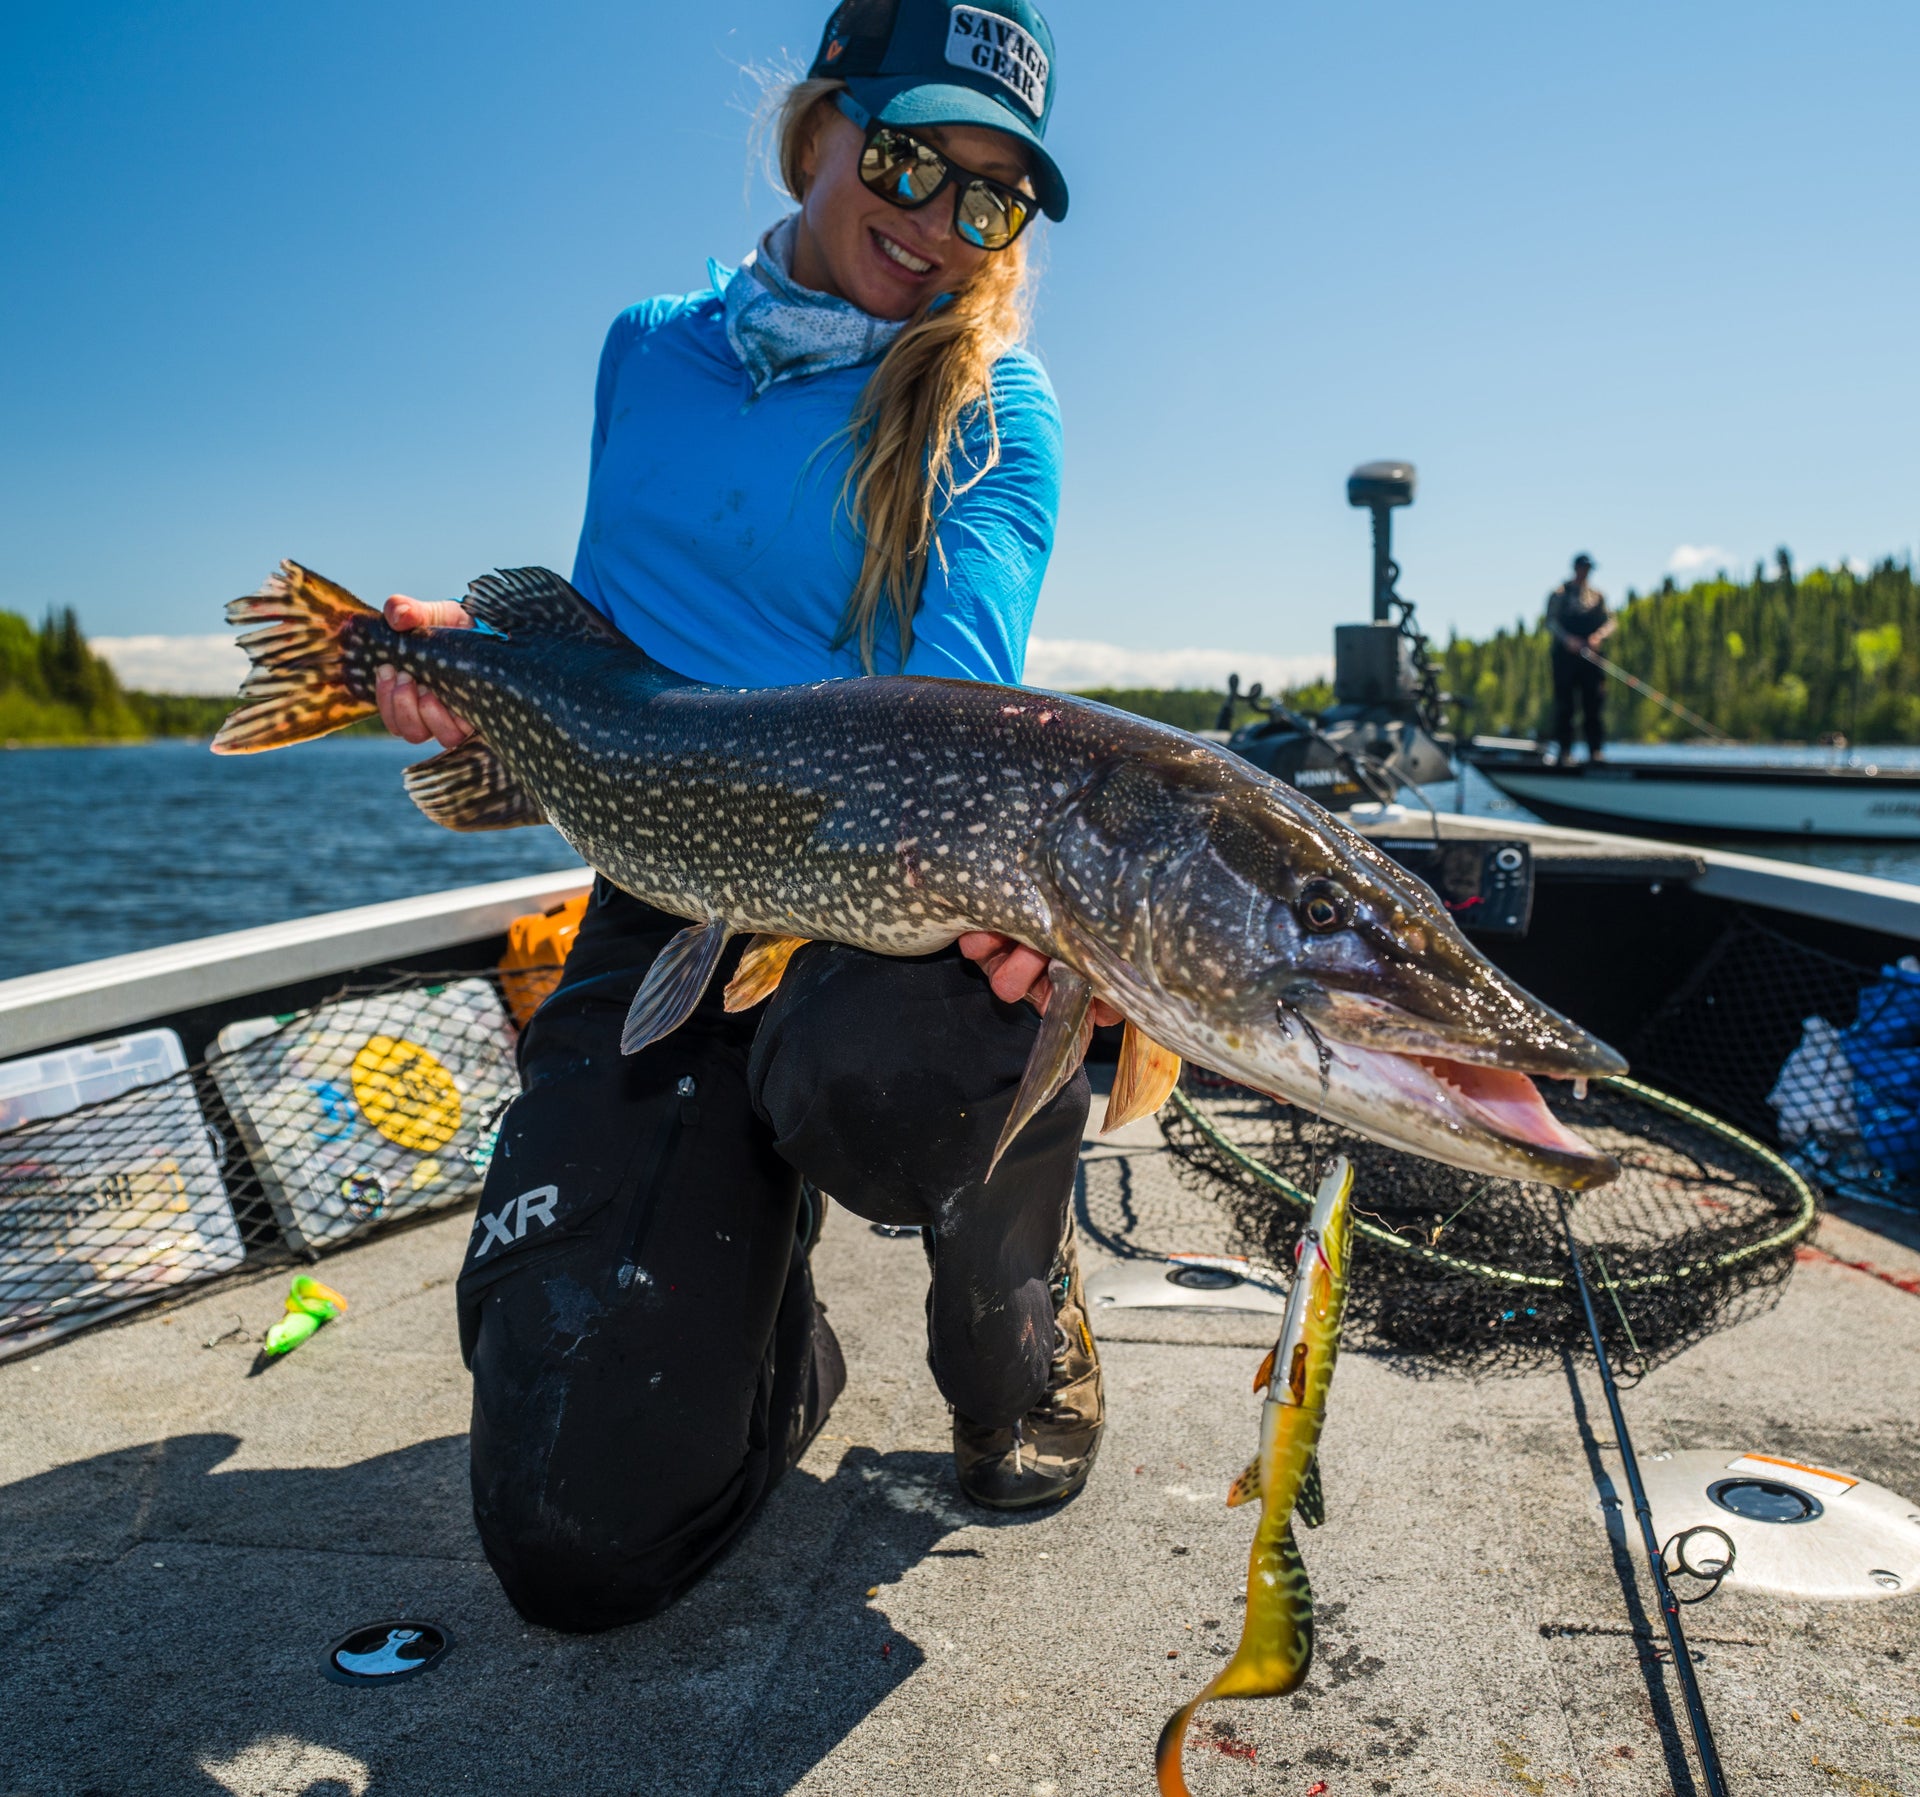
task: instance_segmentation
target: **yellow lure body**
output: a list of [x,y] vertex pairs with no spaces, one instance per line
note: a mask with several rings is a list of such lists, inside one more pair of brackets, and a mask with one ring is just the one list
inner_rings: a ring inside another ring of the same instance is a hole
[[[1225,1667],[1165,1724],[1156,1751],[1156,1778],[1161,1797],[1191,1797],[1180,1764],[1187,1730],[1199,1705],[1217,1697],[1274,1697],[1296,1689],[1310,1669],[1313,1641],[1313,1600],[1308,1574],[1294,1536],[1293,1515],[1319,1447],[1346,1294],[1352,1231],[1350,1165],[1342,1158],[1322,1183],[1298,1251],[1296,1274],[1280,1341],[1262,1369],[1269,1395],[1262,1409],[1258,1477],[1261,1510],[1249,1559],[1246,1613],[1239,1645]],[[1251,1499],[1245,1474],[1228,1501]]]

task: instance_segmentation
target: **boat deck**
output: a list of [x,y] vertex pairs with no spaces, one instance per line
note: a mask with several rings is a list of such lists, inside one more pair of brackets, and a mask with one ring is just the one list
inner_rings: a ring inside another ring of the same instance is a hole
[[[1101,1320],[1112,1421],[1099,1465],[1081,1500],[1022,1521],[970,1509],[953,1484],[944,1410],[923,1364],[921,1253],[835,1210],[817,1256],[818,1278],[849,1359],[850,1386],[804,1463],[716,1575],[659,1620],[587,1639],[526,1627],[505,1603],[477,1550],[465,1497],[466,1384],[455,1342],[450,1289],[468,1224],[455,1215],[329,1257],[322,1270],[354,1307],[289,1359],[251,1378],[255,1342],[280,1308],[286,1272],[238,1281],[0,1367],[0,1716],[6,1720],[0,1791],[46,1797],[189,1793],[374,1797],[405,1792],[947,1794],[1070,1797],[1149,1792],[1154,1737],[1237,1636],[1250,1516],[1221,1502],[1255,1442],[1254,1364],[1275,1326],[1262,1318],[1113,1311]],[[1195,1793],[1593,1793],[1600,1797],[1687,1792],[1669,1687],[1655,1655],[1636,1540],[1627,1554],[1594,1483],[1618,1474],[1592,1369],[1491,1380],[1419,1379],[1357,1352],[1342,1359],[1323,1449],[1330,1520],[1304,1542],[1320,1607],[1319,1657],[1301,1694],[1202,1711],[1187,1760]],[[1669,1363],[1626,1397],[1639,1448],[1761,1449],[1842,1467],[1920,1499],[1920,1298],[1889,1280],[1920,1277],[1920,1235],[1828,1217],[1778,1307]],[[1920,1597],[1848,1604],[1790,1603],[1729,1590],[1685,1614],[1734,1793],[1920,1794]],[[324,1647],[354,1624],[408,1614],[442,1622],[456,1643],[440,1668],[388,1689],[342,1689],[319,1674]],[[1149,1124],[1086,1153],[1124,1163],[1135,1213],[1148,1224],[1195,1214]]]

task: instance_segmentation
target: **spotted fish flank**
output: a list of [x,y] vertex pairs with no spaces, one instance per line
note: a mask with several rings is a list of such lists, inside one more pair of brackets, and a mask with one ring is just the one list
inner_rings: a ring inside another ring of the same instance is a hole
[[[373,609],[291,562],[259,592],[228,607],[255,665],[215,751],[249,753],[321,736],[375,710],[374,671],[391,663],[476,725],[474,740],[409,772],[408,788],[431,817],[458,830],[545,819],[612,884],[693,924],[643,984],[624,1038],[630,1050],[657,1039],[690,1013],[731,935],[836,942],[903,957],[942,950],[967,931],[996,931],[1048,957],[1055,997],[1001,1147],[1078,1066],[1091,999],[1107,1001],[1132,1024],[1114,1119],[1143,1114],[1165,1097],[1183,1057],[1403,1147],[1479,1171],[1584,1188],[1617,1169],[1553,1120],[1527,1075],[1585,1078],[1624,1070],[1620,1057],[1512,985],[1468,945],[1430,890],[1296,791],[1192,736],[1088,701],[979,683],[889,675],[767,690],[730,690],[681,682],[625,640],[567,583],[543,569],[507,571],[474,582],[465,603],[482,629],[394,632]],[[785,963],[771,946],[743,965],[731,1003],[748,1004],[774,988]]]
[[1305,1526],[1316,1527],[1325,1515],[1318,1474],[1317,1453],[1337,1351],[1350,1265],[1353,1173],[1347,1160],[1337,1159],[1322,1183],[1296,1251],[1295,1275],[1279,1340],[1260,1366],[1254,1389],[1265,1389],[1259,1455],[1231,1486],[1228,1505],[1260,1500],[1262,1507],[1249,1560],[1246,1612],[1239,1645],[1223,1669],[1165,1724],[1156,1751],[1156,1778],[1161,1797],[1189,1797],[1181,1762],[1185,1737],[1196,1709],[1214,1697],[1271,1697],[1293,1691],[1308,1675],[1313,1651],[1313,1601],[1309,1578],[1291,1527],[1297,1509]]

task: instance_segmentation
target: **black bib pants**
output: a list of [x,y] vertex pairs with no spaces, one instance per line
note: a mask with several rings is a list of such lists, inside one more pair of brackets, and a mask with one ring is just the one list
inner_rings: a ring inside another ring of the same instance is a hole
[[457,1288],[461,1345],[474,1379],[471,1461],[475,1515],[483,1546],[510,1599],[527,1620],[570,1631],[610,1627],[655,1613],[687,1589],[729,1548],[820,1425],[844,1378],[832,1337],[818,1324],[806,1253],[816,1226],[801,1178],[872,1221],[921,1226],[931,1270],[928,1359],[943,1395],[975,1423],[1007,1427],[1041,1397],[1055,1341],[1048,1278],[1066,1221],[1089,1093],[1082,1073],[1025,1129],[988,1184],[981,1179],[1039,1026],[1031,1006],[1001,1004],[957,950],[906,961],[824,943],[801,949],[766,1005],[728,1017],[720,999],[743,945],[731,945],[697,1012],[673,1034],[632,1057],[619,1053],[620,1026],[647,967],[683,924],[600,881],[558,989],[528,1024],[519,1049],[524,1092],[506,1112]]
[[1550,651],[1554,714],[1554,734],[1563,763],[1570,759],[1575,734],[1574,715],[1577,702],[1581,710],[1584,739],[1591,754],[1597,755],[1604,749],[1604,671],[1595,664],[1555,643]]

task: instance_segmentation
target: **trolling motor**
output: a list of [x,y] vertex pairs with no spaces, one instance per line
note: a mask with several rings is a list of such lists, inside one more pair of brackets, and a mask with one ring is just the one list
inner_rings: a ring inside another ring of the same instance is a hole
[[1246,703],[1257,715],[1231,735],[1228,746],[1258,767],[1304,790],[1330,810],[1342,811],[1359,801],[1392,802],[1403,784],[1424,785],[1450,777],[1453,769],[1437,677],[1410,603],[1396,592],[1399,569],[1391,554],[1391,511],[1413,503],[1417,475],[1411,462],[1377,461],[1356,467],[1346,484],[1349,504],[1372,513],[1372,620],[1335,627],[1334,705],[1317,716],[1305,716],[1261,695],[1258,685],[1242,696],[1232,675],[1221,727],[1230,729],[1236,706]]

